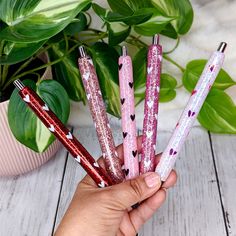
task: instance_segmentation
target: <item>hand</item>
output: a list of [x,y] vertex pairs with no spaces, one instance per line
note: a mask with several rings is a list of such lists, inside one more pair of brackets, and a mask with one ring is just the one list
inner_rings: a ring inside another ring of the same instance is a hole
[[[166,197],[166,190],[175,184],[177,177],[175,171],[172,171],[170,175],[161,187],[160,177],[154,172],[150,172],[136,178],[136,179],[125,181],[123,183],[101,189],[97,187],[93,180],[87,175],[85,177],[79,184],[69,207],[56,232],[56,236],[81,236],[119,236],[123,235],[128,236],[135,236],[144,223],[148,220],[163,203]],[[123,163],[123,147],[121,144],[117,149],[118,154]],[[138,151],[140,154],[141,148],[141,136],[138,139]],[[136,209],[132,209],[131,206],[139,202],[141,202],[140,206]],[[98,161],[100,165],[105,166],[102,157]],[[157,165],[159,156],[157,155]]]

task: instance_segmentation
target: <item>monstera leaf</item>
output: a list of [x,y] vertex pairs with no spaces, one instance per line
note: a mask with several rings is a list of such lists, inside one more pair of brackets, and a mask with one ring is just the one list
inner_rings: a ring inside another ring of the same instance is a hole
[[59,0],[55,1],[51,0],[7,0],[0,0],[0,19],[8,25],[0,32],[0,38],[6,40],[14,42],[27,43],[38,42],[49,38],[56,34],[66,27],[78,14],[78,13],[90,3],[90,0]]

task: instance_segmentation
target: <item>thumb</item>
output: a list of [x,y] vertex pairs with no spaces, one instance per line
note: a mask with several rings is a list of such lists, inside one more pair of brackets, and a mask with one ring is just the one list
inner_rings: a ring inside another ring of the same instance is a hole
[[118,201],[116,202],[123,207],[122,208],[126,209],[137,203],[142,201],[153,195],[160,187],[161,186],[161,182],[160,178],[158,174],[154,172],[148,172],[134,179],[125,181],[123,183],[112,186],[113,196],[115,196],[114,201]]

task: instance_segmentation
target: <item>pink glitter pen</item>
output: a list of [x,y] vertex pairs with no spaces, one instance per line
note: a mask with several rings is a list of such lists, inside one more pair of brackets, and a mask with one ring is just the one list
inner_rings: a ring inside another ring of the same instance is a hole
[[227,45],[225,42],[222,42],[219,47],[217,51],[213,53],[205,67],[200,77],[196,86],[192,92],[188,102],[180,118],[170,139],[169,142],[162,155],[159,163],[156,168],[156,172],[160,175],[162,181],[166,180],[174,166],[177,158],[182,147],[189,133],[206,98],[224,62],[224,52]]
[[159,94],[160,86],[161,65],[162,57],[162,47],[159,43],[159,35],[155,35],[153,38],[153,44],[149,48],[148,52],[147,65],[147,72],[146,91],[145,98],[144,117],[143,126],[142,147],[140,169],[140,173],[143,174],[150,171],[154,171],[155,167],[154,165],[155,153],[155,148],[157,131],[158,113]]
[[103,157],[105,161],[106,170],[112,179],[114,183],[119,183],[124,180],[124,176],[118,155],[116,151],[112,133],[110,125],[108,119],[100,88],[98,79],[93,63],[92,59],[87,55],[83,46],[79,47],[80,55],[81,56],[78,60],[79,69],[80,71],[84,87],[86,92],[87,98],[91,113],[97,133],[98,138],[101,148]]
[[131,179],[137,177],[139,174],[139,165],[137,147],[136,131],[135,110],[134,96],[133,79],[133,75],[132,62],[130,56],[127,55],[127,50],[124,45],[122,48],[122,55],[119,59],[119,73],[120,95],[121,108],[122,118],[123,142],[124,154],[124,161],[125,173],[126,179]]

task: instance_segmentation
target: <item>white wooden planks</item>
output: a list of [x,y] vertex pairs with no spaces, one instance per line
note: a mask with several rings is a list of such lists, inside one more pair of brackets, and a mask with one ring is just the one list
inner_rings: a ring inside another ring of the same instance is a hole
[[[226,235],[225,228],[218,191],[214,167],[212,159],[210,144],[207,132],[197,128],[192,130],[176,164],[176,168],[178,175],[178,180],[177,184],[174,188],[169,190],[166,202],[150,221],[143,228],[139,235],[148,236],[214,236],[221,236]],[[170,133],[158,134],[158,142],[157,146],[159,151],[165,147],[170,136]]]
[[0,236],[46,236],[51,234],[53,227],[60,189],[61,185],[66,157],[66,150],[61,149],[55,157],[38,169],[24,175],[13,178],[0,178]]
[[[78,183],[85,175],[85,171],[72,159],[74,158],[68,158],[65,175],[62,190],[59,204],[58,208],[58,212],[56,220],[56,226],[54,230],[56,230],[56,229],[62,218],[66,210],[67,209],[72,198]],[[85,147],[95,159],[96,159],[101,156],[101,152],[96,133],[95,129],[90,127],[85,128],[75,129],[73,133]],[[122,141],[122,134],[121,129],[116,127],[112,127],[114,140],[115,140],[116,145],[120,144]]]
[[211,135],[212,139],[212,145],[214,153],[214,157],[217,171],[220,189],[221,196],[222,200],[226,224],[229,235],[236,235],[236,191],[235,193],[236,185],[236,136],[230,135],[219,135],[213,134],[215,135]]

